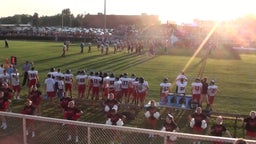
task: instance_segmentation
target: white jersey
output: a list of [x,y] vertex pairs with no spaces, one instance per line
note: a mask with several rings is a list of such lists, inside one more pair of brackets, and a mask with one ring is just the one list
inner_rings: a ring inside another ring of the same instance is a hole
[[19,73],[12,73],[11,76],[11,85],[14,86],[18,86],[19,84]]
[[130,78],[128,78],[123,77],[121,78],[120,79],[121,83],[122,82],[121,88],[124,89],[128,89],[130,80]]
[[163,83],[160,83],[161,92],[164,93],[169,93],[171,85],[171,83],[167,83],[161,82]]
[[47,92],[53,92],[54,90],[55,80],[52,78],[46,78],[44,82],[45,84],[46,93]]
[[108,88],[109,86],[109,77],[104,77],[103,80],[103,86],[104,88]]
[[77,84],[80,85],[86,85],[87,79],[87,75],[77,75],[76,78]]
[[64,83],[67,84],[72,84],[73,78],[73,74],[64,74]]
[[55,77],[57,73],[58,72],[48,72],[48,76],[50,74],[52,78],[56,78]]
[[29,70],[28,73],[28,79],[30,80],[37,79],[38,75],[38,71],[34,70]]
[[57,72],[57,74],[56,72],[54,76],[56,81],[58,80],[58,77],[64,77],[64,74],[60,72]]
[[193,82],[192,85],[192,94],[201,94],[202,88],[202,83],[200,82]]
[[57,80],[58,85],[58,89],[62,89],[63,91],[64,87],[64,81],[62,80]]
[[9,81],[10,75],[7,73],[3,74],[1,74],[0,77],[1,82],[4,83]]
[[183,84],[181,81],[177,81],[176,83],[177,87],[177,93],[180,94],[184,94],[185,93],[185,89],[187,85],[187,81],[183,81]]
[[109,80],[109,88],[114,88],[115,78],[114,77],[110,77]]
[[188,80],[186,76],[183,74],[179,74],[176,78],[176,80],[185,79],[183,80]]
[[211,96],[215,96],[217,94],[218,90],[218,86],[214,85],[209,85],[208,88],[208,95]]
[[5,69],[2,67],[0,67],[0,75],[4,73],[3,72]]
[[121,91],[122,89],[121,88],[122,82],[119,80],[114,82],[114,87],[115,91]]
[[139,93],[145,92],[148,88],[148,86],[149,86],[147,81],[144,81],[144,83],[138,83],[137,89]]
[[101,84],[100,83],[102,79],[101,77],[97,76],[93,76],[92,79],[93,87],[100,87]]

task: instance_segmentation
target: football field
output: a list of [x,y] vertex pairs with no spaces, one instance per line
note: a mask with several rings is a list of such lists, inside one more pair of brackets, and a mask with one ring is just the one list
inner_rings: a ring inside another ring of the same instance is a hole
[[[88,72],[93,71],[112,72],[118,75],[124,73],[128,73],[129,77],[133,73],[139,77],[143,76],[146,81],[148,81],[150,89],[146,101],[153,99],[159,101],[159,85],[162,81],[164,77],[168,77],[173,86],[171,91],[175,90],[174,82],[176,77],[184,67],[194,53],[195,49],[175,48],[169,48],[166,54],[163,49],[159,48],[155,56],[148,54],[146,48],[144,53],[140,55],[136,54],[130,54],[126,51],[120,51],[116,54],[113,54],[113,47],[110,47],[110,53],[107,55],[102,55],[94,45],[91,53],[87,53],[87,45],[85,48],[85,53],[80,53],[80,43],[71,43],[70,49],[67,52],[65,57],[61,57],[63,42],[50,42],[28,41],[15,41],[9,40],[9,48],[4,48],[4,41],[0,49],[0,63],[6,63],[6,58],[10,59],[11,56],[17,56],[17,67],[20,73],[22,73],[22,65],[27,60],[33,62],[35,69],[38,70],[41,87],[39,88],[44,94],[44,81],[50,68],[53,67],[62,69],[63,74],[67,69],[71,69],[73,74],[76,75],[76,71],[84,69]],[[206,64],[203,75],[209,78],[209,80],[214,79],[220,91],[216,96],[213,111],[218,112],[248,115],[251,110],[255,110],[256,90],[256,66],[256,57],[255,52],[235,52],[228,48],[218,47],[213,52],[208,58]],[[201,67],[201,58],[207,50],[203,49],[199,54],[191,63],[186,70],[185,74],[188,78],[188,85],[186,89],[187,94],[190,94],[191,84],[198,75]],[[98,108],[85,108],[85,113],[84,117],[86,121],[104,123],[104,116],[97,114],[95,118],[94,114],[101,110]],[[47,107],[47,101],[44,99],[42,106],[42,116],[62,118],[61,110],[56,114],[53,109]],[[133,126],[143,127],[144,123],[144,112],[139,112],[135,120],[127,124]],[[19,112],[24,105],[24,101],[13,101],[12,106],[12,112]],[[22,87],[21,98],[25,99],[27,95],[27,87]],[[163,114],[170,110],[162,109]],[[75,98],[77,93],[75,89],[73,96]],[[21,82],[23,77],[19,77]]]

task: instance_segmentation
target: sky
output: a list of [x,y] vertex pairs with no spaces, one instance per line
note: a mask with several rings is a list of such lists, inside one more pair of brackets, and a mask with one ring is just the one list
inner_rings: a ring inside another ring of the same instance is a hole
[[[106,14],[125,15],[140,15],[143,13],[150,15],[158,15],[163,24],[168,21],[167,20],[176,22],[177,23],[191,23],[193,19],[210,20],[220,21],[227,20],[231,20],[248,14],[252,14],[256,15],[256,0],[190,0],[106,0]],[[50,16],[58,14],[64,9],[69,8],[71,12],[75,16],[78,14],[96,14],[99,12],[104,13],[104,0],[39,0],[4,0],[0,6],[1,14],[0,12],[0,17],[12,16],[16,14],[27,14],[32,15],[36,12],[41,16]]]

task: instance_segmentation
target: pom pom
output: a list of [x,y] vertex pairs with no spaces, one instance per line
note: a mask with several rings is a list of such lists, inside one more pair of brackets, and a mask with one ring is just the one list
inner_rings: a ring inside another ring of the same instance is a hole
[[124,124],[122,120],[120,119],[116,122],[117,126],[123,126]]
[[111,119],[109,118],[106,122],[107,125],[112,125]]
[[106,105],[104,109],[106,111],[104,112],[109,112],[110,109],[108,105]]
[[114,110],[118,111],[118,106],[116,105],[114,105],[112,109],[116,109]]
[[168,137],[170,138],[169,139],[173,141],[177,140],[177,136],[176,135],[172,135]]
[[195,119],[193,117],[190,122],[190,127],[193,128],[195,124]]
[[160,130],[162,131],[166,131],[166,128],[164,127]]
[[75,120],[79,119],[81,115],[79,113],[75,113],[77,114],[73,115],[72,119]]
[[160,113],[158,112],[156,112],[152,115],[157,119],[159,119],[160,115]]
[[104,112],[109,112],[110,109],[108,105],[106,105],[104,109],[106,111]]
[[207,128],[207,124],[205,120],[202,120],[201,125],[202,130],[203,129]]
[[150,117],[150,112],[148,110],[145,114],[145,117],[148,118]]

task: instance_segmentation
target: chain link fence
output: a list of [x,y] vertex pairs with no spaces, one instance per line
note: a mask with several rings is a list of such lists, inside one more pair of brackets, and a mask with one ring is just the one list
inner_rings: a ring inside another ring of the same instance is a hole
[[[25,115],[14,113],[0,112],[0,116],[6,118],[7,124],[7,129],[0,129],[0,143],[3,144],[70,144],[76,143],[81,144],[195,144],[193,143],[208,144],[216,143],[218,142],[222,144],[232,144],[236,140],[235,138],[215,137],[203,135],[197,135],[184,133],[172,132],[167,132],[156,130],[143,129],[139,128],[114,126],[101,124],[92,123],[77,121],[72,121],[61,119],[52,118],[36,116]],[[255,144],[256,141],[250,140],[245,140],[250,144]]]

